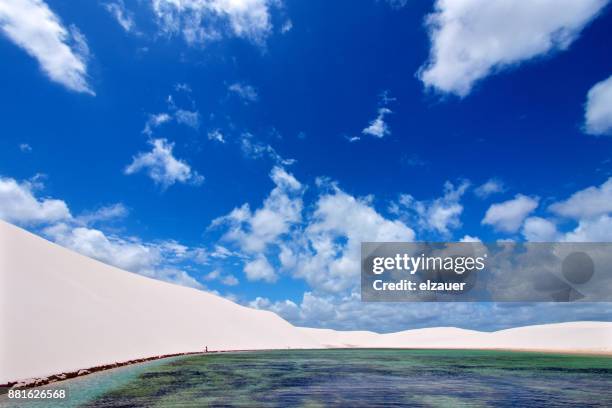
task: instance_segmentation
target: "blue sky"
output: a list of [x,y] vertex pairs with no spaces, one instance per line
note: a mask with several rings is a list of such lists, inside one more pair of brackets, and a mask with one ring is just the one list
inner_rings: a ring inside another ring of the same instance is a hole
[[607,0],[549,0],[534,4],[478,0],[402,1],[181,0],[119,1],[5,0],[0,3],[0,87],[3,91],[0,152],[0,217],[77,251],[137,273],[213,291],[244,304],[274,310],[297,325],[384,330],[440,325],[490,329],[533,323],[582,319],[611,320],[612,310],[608,304],[566,305],[435,304],[365,305],[359,302],[358,243],[375,240],[449,240],[612,241],[612,55],[610,47],[612,20]]

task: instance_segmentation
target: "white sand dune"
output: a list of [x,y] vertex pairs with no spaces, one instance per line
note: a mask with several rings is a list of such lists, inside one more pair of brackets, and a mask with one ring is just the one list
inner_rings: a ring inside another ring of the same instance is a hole
[[531,349],[596,352],[612,352],[612,323],[596,322],[578,322],[518,328],[489,333],[452,328],[419,329],[387,334],[362,331],[343,332],[324,329],[297,328],[273,313],[251,309],[202,291],[158,281],[112,267],[65,249],[0,220],[0,384],[137,359],[170,354],[201,351],[207,346],[211,350],[243,350],[342,347],[470,348]]
[[152,279],[115,268],[70,251],[0,220],[0,384],[22,379],[44,376],[128,360],[175,353],[201,351],[206,345],[210,350],[285,349],[289,347],[310,348],[319,347],[318,343],[272,312],[250,309],[209,293]]
[[612,353],[612,322],[571,322],[564,323],[539,325],[515,328],[491,332],[484,332],[448,327],[418,329],[386,334],[378,334],[370,332],[347,332],[322,329],[298,328],[304,333],[321,343],[324,347],[391,348],[470,349],[495,349],[557,351],[585,353]]

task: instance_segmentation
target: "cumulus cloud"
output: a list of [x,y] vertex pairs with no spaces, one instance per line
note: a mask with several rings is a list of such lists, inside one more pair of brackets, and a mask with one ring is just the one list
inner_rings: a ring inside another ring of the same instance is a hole
[[160,253],[156,248],[148,247],[137,241],[129,241],[115,237],[109,237],[101,231],[96,229],[81,227],[72,228],[71,226],[65,223],[59,223],[45,229],[45,234],[59,244],[82,254],[129,271],[135,272],[139,272],[152,267],[160,261]]
[[162,245],[144,243],[136,238],[127,239],[116,236],[109,236],[100,230],[86,227],[75,227],[65,223],[58,223],[44,229],[44,234],[60,245],[100,261],[132,272],[141,274],[149,277],[196,288],[203,288],[203,286],[187,273],[179,269],[167,265],[165,252],[168,248]]
[[361,199],[351,196],[332,184],[331,191],[319,195],[313,214],[309,216],[303,235],[294,239],[292,243],[285,243],[289,246],[285,251],[285,264],[295,265],[292,271],[295,276],[305,279],[311,287],[318,291],[329,292],[339,292],[353,287],[357,284],[360,271],[360,248],[361,242],[369,241],[388,242],[398,241],[403,242],[414,240],[414,231],[400,220],[387,219],[374,209],[368,198]]
[[568,199],[554,203],[547,208],[557,216],[574,220],[578,223],[574,229],[565,233],[560,240],[570,242],[612,242],[612,177],[598,186],[591,186],[573,193]]
[[604,214],[612,212],[612,177],[598,187],[592,186],[574,193],[566,200],[555,203],[550,206],[549,210],[558,215],[574,219],[591,218]]
[[269,263],[265,256],[260,255],[253,260],[246,263],[244,267],[244,272],[248,280],[252,281],[256,281],[260,280],[272,283],[276,281],[278,277],[275,272],[274,268]]
[[294,277],[306,280],[310,286],[318,291],[332,292],[345,290],[354,287],[358,282],[360,255],[360,245],[362,241],[413,241],[415,232],[401,221],[387,219],[373,208],[369,197],[360,199],[349,195],[327,180],[318,180],[319,194],[313,209],[304,214],[302,198],[304,187],[294,176],[277,166],[271,174],[275,186],[260,208],[253,212],[248,203],[236,208],[227,215],[214,221],[212,227],[226,229],[222,239],[237,246],[247,259],[244,271],[248,279],[264,279],[270,281],[282,270]]
[[586,133],[594,135],[612,135],[612,75],[606,79],[597,83],[590,89],[587,95],[587,101],[585,107],[585,123],[584,128]]
[[506,188],[505,187],[504,183],[500,180],[492,178],[486,181],[486,182],[474,189],[474,193],[480,198],[484,199],[494,194],[504,192]]
[[219,269],[215,269],[204,276],[204,280],[209,281],[219,281],[223,284],[227,286],[234,286],[239,284],[239,280],[235,276],[231,274],[223,274]]
[[124,31],[129,32],[133,31],[135,27],[133,13],[126,8],[123,0],[117,0],[117,1],[104,4],[104,8],[111,14]]
[[[213,227],[224,226],[228,229],[224,235],[224,239],[238,244],[241,250],[248,253],[255,253],[264,251],[268,245],[275,243],[283,235],[289,233],[292,226],[301,220],[303,187],[295,177],[280,167],[274,167],[270,175],[275,187],[264,201],[263,206],[252,212],[248,203],[234,209],[228,215],[215,219],[212,224]],[[261,261],[254,266],[262,266]]]
[[602,215],[595,218],[580,220],[577,227],[572,231],[569,232],[565,235],[563,240],[569,242],[612,242],[612,217],[609,215]]
[[228,36],[233,36],[246,39],[256,44],[262,45],[272,30],[270,11],[271,6],[278,3],[274,0],[151,0],[152,8],[160,28],[165,33],[169,35],[181,34],[188,44],[204,44]]
[[21,152],[28,153],[32,151],[32,147],[28,144],[26,143],[22,143],[18,145]]
[[253,86],[243,83],[236,82],[228,86],[228,91],[233,94],[237,96],[245,103],[257,102],[258,98],[259,97],[257,91]]
[[460,217],[463,211],[463,206],[459,201],[469,186],[468,181],[462,181],[457,187],[448,181],[444,185],[444,196],[431,200],[419,201],[409,194],[402,194],[397,202],[391,204],[390,211],[393,213],[402,215],[405,219],[415,222],[422,230],[435,232],[446,238],[450,236],[451,230],[461,226]]
[[89,53],[85,38],[75,26],[66,28],[57,16],[43,0],[5,0],[0,3],[0,31],[10,40],[37,60],[42,70],[51,80],[60,84],[73,91],[95,95],[87,81],[87,64]]
[[523,223],[522,234],[528,242],[556,242],[559,238],[559,234],[556,225],[549,220],[539,217],[528,217]]
[[517,231],[521,226],[526,217],[537,208],[539,202],[539,198],[529,197],[518,193],[515,198],[504,202],[491,205],[487,211],[484,218],[481,223],[484,225],[490,225],[499,231],[512,233]]
[[64,201],[56,199],[35,197],[34,192],[37,185],[30,182],[19,182],[11,178],[0,177],[0,218],[9,222],[24,225],[28,225],[45,223],[49,223],[72,218],[68,207]]
[[505,0],[437,0],[435,7],[435,11],[426,18],[431,44],[429,60],[421,67],[418,76],[425,85],[446,93],[452,93],[462,97],[467,95],[477,81],[503,69],[514,66],[520,63],[552,52],[565,50],[572,44],[586,25],[595,18],[608,2],[608,0],[541,0],[533,2]]
[[185,162],[174,157],[173,152],[174,143],[169,143],[166,139],[154,139],[149,142],[152,147],[150,152],[142,152],[133,157],[133,161],[124,170],[125,174],[130,175],[144,170],[150,178],[157,184],[161,185],[165,189],[178,182],[188,184],[199,185],[204,181],[204,177],[200,175]]
[[482,242],[480,238],[472,236],[466,234],[466,235],[459,240],[459,242],[474,243]]

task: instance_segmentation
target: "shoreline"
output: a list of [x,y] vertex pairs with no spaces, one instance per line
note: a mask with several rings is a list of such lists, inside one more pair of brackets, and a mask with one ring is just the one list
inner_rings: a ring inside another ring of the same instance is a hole
[[203,352],[186,352],[184,353],[176,353],[149,357],[102,365],[66,372],[51,375],[44,377],[38,377],[14,381],[0,385],[0,395],[5,394],[1,390],[14,388],[17,389],[25,389],[32,388],[58,382],[99,372],[121,367],[157,360],[174,357],[201,354],[206,354]]
[[299,349],[295,348],[285,349],[237,350],[218,350],[206,352],[202,351],[177,353],[155,356],[102,365],[41,377],[13,381],[4,384],[0,384],[0,396],[6,393],[10,389],[28,389],[60,382],[78,377],[122,367],[158,360],[175,357],[227,353],[261,352],[272,351],[314,351],[337,350],[399,350],[430,351],[434,350],[441,351],[445,350],[460,351],[489,351],[523,353],[530,353],[547,354],[569,356],[583,356],[612,358],[612,351],[582,350],[527,349],[487,348],[425,348],[403,347],[326,347],[324,348],[311,348]]

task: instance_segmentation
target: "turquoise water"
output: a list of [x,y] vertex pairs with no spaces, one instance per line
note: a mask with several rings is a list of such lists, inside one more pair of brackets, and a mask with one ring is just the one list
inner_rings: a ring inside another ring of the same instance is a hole
[[380,406],[441,407],[506,407],[525,406],[582,407],[612,407],[612,357],[579,356],[493,351],[423,350],[311,350],[213,354],[181,357],[104,372],[60,383],[69,387],[71,405],[34,403],[29,406],[137,407],[263,406],[268,407],[302,406],[307,407],[330,406],[367,407]]

